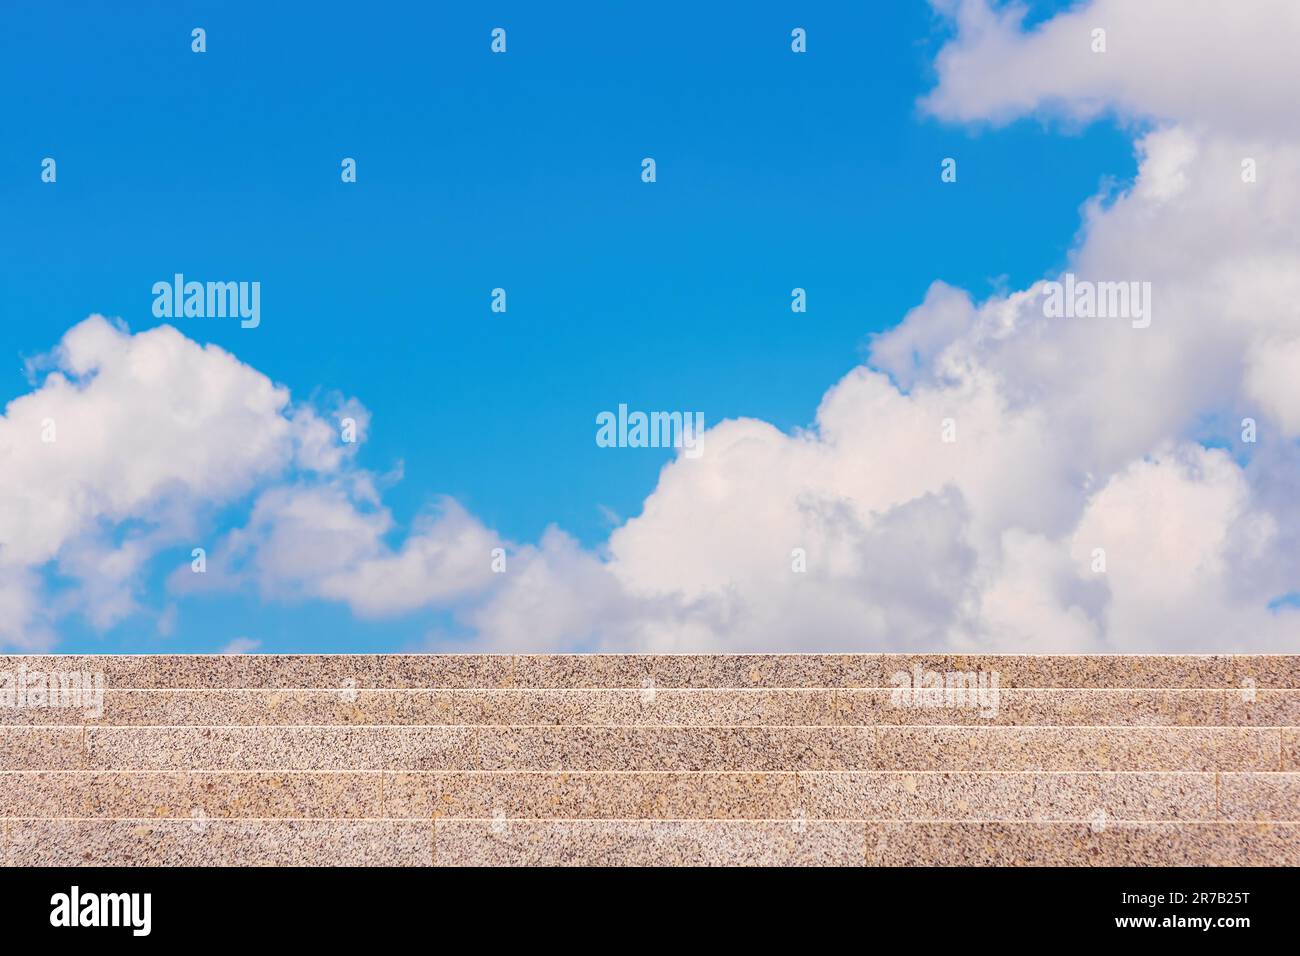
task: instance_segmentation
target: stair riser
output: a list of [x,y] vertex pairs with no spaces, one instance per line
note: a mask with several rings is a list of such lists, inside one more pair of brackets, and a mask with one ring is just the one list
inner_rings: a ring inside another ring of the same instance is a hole
[[82,769],[97,770],[626,770],[737,771],[828,770],[1048,770],[1257,771],[1300,770],[1297,730],[1290,728],[941,728],[905,727],[844,728],[504,727],[387,727],[63,728],[0,728],[0,770]]
[[0,863],[7,865],[294,865],[317,866],[397,865],[842,865],[846,866],[1027,865],[1111,866],[1132,865],[1232,866],[1261,864],[1300,866],[1300,826],[1247,824],[998,824],[687,821],[655,822],[591,821],[205,821],[11,821],[0,822]]
[[372,690],[349,692],[310,690],[194,691],[172,690],[106,691],[101,713],[54,707],[0,708],[0,726],[144,726],[316,724],[325,725],[642,725],[651,724],[700,726],[777,725],[858,726],[886,725],[1055,726],[1300,726],[1300,691],[1256,691],[1250,696],[1231,690],[1000,689],[995,707],[903,706],[888,689],[660,690]]
[[0,656],[0,670],[80,671],[103,674],[106,688],[323,688],[566,688],[893,687],[899,674],[922,672],[997,675],[1000,688],[1041,687],[1279,689],[1300,688],[1300,656],[1238,655],[1208,656],[826,655],[308,655]]
[[605,773],[567,774],[334,772],[308,773],[8,773],[0,773],[0,817],[224,818],[583,819],[750,819],[1126,821],[1206,820],[1300,822],[1300,774],[1218,774],[1203,774],[1091,773],[782,773],[760,774]]

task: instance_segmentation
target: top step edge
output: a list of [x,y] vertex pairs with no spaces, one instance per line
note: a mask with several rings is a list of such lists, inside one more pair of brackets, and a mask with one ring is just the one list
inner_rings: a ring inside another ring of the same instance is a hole
[[741,661],[758,660],[844,661],[863,660],[976,660],[991,659],[1060,661],[1064,660],[1105,661],[1183,660],[1189,661],[1242,660],[1298,661],[1300,654],[1264,653],[1143,653],[1053,654],[985,652],[955,653],[935,652],[785,652],[723,653],[620,653],[602,652],[512,653],[490,652],[374,652],[282,653],[260,652],[238,653],[32,653],[0,654],[0,662],[46,659],[187,660],[379,660],[394,659],[461,660],[622,661],[665,660],[670,661],[693,660]]
[[78,654],[0,655],[0,693],[17,679],[18,670],[102,674],[104,687],[196,689],[211,688],[269,689],[354,688],[361,689],[478,688],[801,688],[875,688],[907,685],[960,671],[970,680],[997,681],[1000,688],[1265,689],[1300,689],[1300,655],[1264,654],[1106,654],[1092,655],[863,653],[853,654],[395,654],[192,654]]

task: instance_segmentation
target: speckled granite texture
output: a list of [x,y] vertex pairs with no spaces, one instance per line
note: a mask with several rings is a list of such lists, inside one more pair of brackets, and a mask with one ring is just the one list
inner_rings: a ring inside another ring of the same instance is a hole
[[[1300,865],[1300,656],[540,655],[0,656],[0,862],[6,865]],[[20,669],[29,685],[53,672],[103,674],[104,698],[63,706],[10,692]],[[995,675],[996,696],[899,694],[900,675]]]

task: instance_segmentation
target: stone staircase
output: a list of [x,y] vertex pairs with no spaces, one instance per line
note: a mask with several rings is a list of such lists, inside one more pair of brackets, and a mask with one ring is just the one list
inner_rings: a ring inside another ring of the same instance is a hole
[[1300,865],[1300,656],[502,655],[0,656],[0,861],[7,865],[613,865],[646,864],[985,865]]

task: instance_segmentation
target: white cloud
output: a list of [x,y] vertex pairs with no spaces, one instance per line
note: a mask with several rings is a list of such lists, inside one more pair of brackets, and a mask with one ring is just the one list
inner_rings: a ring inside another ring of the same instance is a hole
[[[138,610],[135,592],[141,570],[161,550],[191,541],[207,512],[240,498],[293,466],[338,469],[356,446],[331,454],[321,436],[328,427],[311,408],[291,406],[288,391],[218,347],[200,345],[167,325],[136,334],[97,315],[72,327],[52,353],[28,364],[30,372],[47,372],[37,388],[9,403],[0,419],[0,492],[0,603],[6,610],[0,640],[18,647],[45,646],[52,640],[54,620],[78,611],[96,628],[109,627]],[[42,586],[47,566],[79,582],[79,587],[54,593]],[[365,422],[364,409],[343,402]]]
[[[1109,109],[1126,118],[1172,120],[1238,134],[1272,138],[1281,126],[1292,137],[1300,124],[1300,105],[1295,96],[1294,39],[1300,35],[1300,6],[1289,0],[1260,0],[1226,5],[1218,0],[1098,0],[1076,6],[1027,31],[1022,28],[1026,6],[1016,3],[994,6],[983,0],[934,0],[935,7],[952,16],[960,32],[936,57],[939,84],[924,103],[936,116],[953,121],[1004,121],[1043,110],[1087,120]],[[1106,30],[1106,52],[1093,53],[1093,30]]]
[[928,374],[940,351],[958,337],[974,322],[976,315],[969,293],[936,280],[928,290],[922,304],[909,311],[898,325],[872,337],[871,360],[876,368],[889,372],[902,390],[909,390],[919,378]]
[[[1048,319],[1041,284],[975,305],[966,293],[937,282],[898,327],[872,340],[872,368],[857,369],[829,390],[809,431],[788,436],[758,421],[724,421],[710,430],[703,459],[670,463],[640,514],[612,533],[605,561],[565,548],[539,551],[528,571],[533,586],[506,591],[472,617],[486,634],[512,634],[546,592],[576,609],[585,593],[601,623],[542,628],[544,643],[685,650],[942,648],[1035,651],[1293,649],[1300,618],[1293,611],[1267,611],[1268,601],[1300,583],[1295,435],[1299,428],[1299,255],[1300,111],[1290,89],[1300,7],[1287,3],[1229,8],[1221,4],[1106,2],[1070,10],[1026,34],[1013,7],[995,11],[980,3],[940,4],[956,13],[959,33],[938,58],[939,85],[924,105],[943,119],[1000,122],[1031,112],[1085,119],[1108,110],[1149,125],[1137,140],[1141,171],[1131,190],[1091,202],[1069,268],[1083,280],[1151,282],[1153,324],[1144,330],[1114,319]],[[1259,446],[1241,444],[1238,421],[1249,414],[1260,419]],[[1226,443],[1250,465],[1195,443],[1206,436]],[[1090,53],[1092,27],[1108,29],[1108,53]],[[805,548],[809,571],[792,573],[788,553]],[[956,420],[957,443],[939,441],[944,418]],[[1256,183],[1240,177],[1246,156],[1262,171]],[[1107,571],[1092,571],[1093,548],[1105,548]],[[584,591],[565,589],[581,566]]]
[[1083,561],[1094,547],[1105,547],[1107,567],[1105,576],[1111,599],[1106,610],[1107,642],[1119,649],[1160,641],[1160,647],[1212,652],[1237,641],[1258,642],[1277,650],[1295,643],[1296,618],[1290,614],[1284,624],[1268,610],[1267,571],[1258,566],[1276,561],[1277,522],[1270,514],[1253,509],[1246,477],[1225,452],[1181,444],[1130,465],[1093,496],[1069,543],[1075,560]]
[[261,641],[242,636],[234,639],[222,648],[218,653],[223,654],[246,654],[255,652],[261,645]]
[[11,402],[0,419],[0,455],[5,461],[5,493],[10,506],[0,513],[0,562],[33,565],[54,558],[71,539],[92,529],[100,519],[117,523],[150,512],[160,500],[175,496],[188,502],[226,501],[244,492],[260,477],[288,465],[293,451],[287,392],[215,346],[202,347],[166,325],[134,336],[97,315],[70,329],[51,358],[56,367],[38,389]]
[[20,567],[0,567],[0,647],[11,647],[24,652],[42,651],[53,645],[56,637],[52,624],[52,612],[48,602],[43,600],[40,576],[31,569]]
[[1252,342],[1246,356],[1245,388],[1248,398],[1258,403],[1265,414],[1277,422],[1288,437],[1300,436],[1300,334],[1293,337],[1259,338]]
[[463,599],[483,589],[491,577],[492,550],[503,543],[451,499],[442,499],[434,509],[420,516],[398,550],[391,549],[384,539],[395,529],[391,514],[382,506],[364,473],[317,485],[291,484],[274,486],[257,497],[248,524],[228,534],[211,556],[206,575],[193,575],[188,567],[178,568],[171,577],[172,588],[180,593],[255,588],[267,598],[289,600],[314,598],[343,601],[359,616],[382,617]]

